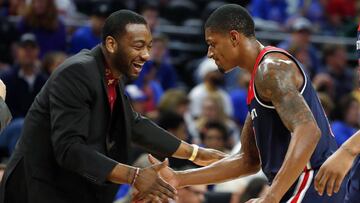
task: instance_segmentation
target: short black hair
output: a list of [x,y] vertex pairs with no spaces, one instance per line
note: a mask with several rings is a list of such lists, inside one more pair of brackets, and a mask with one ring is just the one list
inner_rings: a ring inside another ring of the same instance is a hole
[[228,4],[223,6],[222,6],[217,9],[210,15],[205,24],[205,28],[209,28],[214,31],[223,33],[228,31],[235,30],[243,34],[247,37],[255,37],[255,27],[253,19],[245,8],[239,5],[233,4]]
[[216,121],[210,121],[206,123],[204,127],[204,133],[203,131],[200,135],[202,140],[204,140],[206,132],[207,131],[211,129],[215,129],[219,131],[222,135],[222,138],[225,143],[228,140],[229,136],[229,132],[227,128],[224,123]]
[[173,129],[177,129],[179,128],[181,124],[185,124],[185,122],[182,116],[174,112],[168,111],[162,111],[160,115],[157,123],[158,125],[166,130]]
[[140,15],[132,11],[128,10],[118,10],[110,15],[105,21],[102,31],[102,42],[104,45],[107,36],[111,36],[115,38],[120,37],[125,33],[126,33],[126,25],[129,24],[143,24],[147,25],[146,20]]

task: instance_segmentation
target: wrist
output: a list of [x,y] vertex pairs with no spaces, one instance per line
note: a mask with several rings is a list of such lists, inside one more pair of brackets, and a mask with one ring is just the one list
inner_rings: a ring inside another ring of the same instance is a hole
[[353,158],[357,156],[358,154],[357,149],[351,148],[353,147],[346,146],[346,144],[345,144],[341,146],[340,149]]
[[129,168],[127,179],[127,183],[131,185],[134,185],[136,181],[137,177],[139,174],[140,170],[139,168],[135,168],[131,167],[132,168]]
[[265,195],[265,198],[271,200],[271,202],[280,202],[280,201],[282,197],[282,195],[278,194],[275,190],[270,187],[268,191]]
[[193,162],[198,156],[199,152],[199,146],[194,144],[192,144],[192,152],[189,158],[187,159]]

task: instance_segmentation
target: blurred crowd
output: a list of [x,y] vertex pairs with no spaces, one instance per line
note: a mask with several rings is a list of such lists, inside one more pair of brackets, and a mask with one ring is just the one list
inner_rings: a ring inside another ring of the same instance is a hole
[[[162,127],[181,139],[204,147],[213,148],[228,153],[236,153],[241,147],[239,142],[242,127],[247,113],[246,98],[250,74],[239,68],[225,75],[218,71],[215,62],[206,57],[207,48],[203,37],[203,23],[214,9],[226,3],[239,3],[247,8],[254,18],[259,39],[262,39],[264,44],[277,46],[286,50],[298,60],[311,79],[330,122],[336,140],[339,146],[360,128],[360,94],[357,61],[355,57],[355,39],[359,22],[360,2],[355,0],[259,0],[236,1],[182,0],[50,0],[0,0],[0,77],[8,87],[6,101],[14,117],[12,122],[0,137],[0,159],[4,165],[11,154],[21,133],[23,120],[34,99],[53,71],[68,57],[77,53],[83,49],[90,49],[101,42],[101,29],[107,16],[114,11],[120,9],[130,9],[144,15],[153,34],[153,46],[150,60],[144,65],[139,78],[127,84],[126,91],[135,110],[152,119]],[[179,190],[179,203],[196,203],[205,201],[210,202],[244,202],[250,198],[258,196],[266,190],[267,184],[262,175],[258,174],[253,177],[216,185],[187,187]],[[141,149],[134,148],[132,159],[141,167],[148,164]],[[190,162],[170,158],[170,166],[176,169],[184,169],[194,167]],[[117,196],[118,202],[125,202],[130,190],[129,186],[122,185]]]

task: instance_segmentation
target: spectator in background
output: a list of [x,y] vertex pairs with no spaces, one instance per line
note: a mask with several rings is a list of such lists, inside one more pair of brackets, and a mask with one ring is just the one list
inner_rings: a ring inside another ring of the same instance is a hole
[[325,22],[326,24],[326,5],[328,0],[299,0],[296,8],[297,10],[297,14],[304,17],[308,19],[312,22],[312,30],[317,33],[322,32],[322,27],[323,29]]
[[224,80],[223,74],[219,72],[214,60],[212,59],[206,59],[199,64],[198,72],[199,76],[203,79],[203,82],[199,84],[192,89],[189,94],[190,104],[190,111],[192,116],[196,118],[200,116],[203,103],[206,97],[207,97],[211,94],[217,94],[221,97],[223,105],[224,110],[227,116],[232,117],[233,115],[233,108],[229,94],[221,88],[223,84]]
[[196,128],[194,120],[189,111],[189,100],[186,93],[183,91],[179,89],[168,89],[164,94],[161,99],[159,103],[158,108],[160,112],[165,112],[169,111],[174,112],[182,116],[186,124],[186,127],[188,132],[190,136],[188,141],[192,143],[200,144],[200,137],[198,132]]
[[250,79],[251,79],[251,74],[248,72],[240,69],[239,68],[240,72],[238,76],[238,87],[229,93],[232,101],[234,112],[234,118],[237,123],[241,126],[244,124],[248,111],[247,102],[246,104],[247,92],[248,88]]
[[356,74],[355,74],[354,70],[350,69],[347,64],[346,49],[341,45],[336,45],[328,45],[324,47],[324,52],[325,66],[322,71],[330,75],[333,80],[334,84],[334,88],[335,94],[333,98],[335,103],[343,96],[350,93],[353,90],[356,78],[355,79]]
[[49,76],[50,76],[53,71],[62,63],[64,62],[67,57],[67,55],[63,52],[50,52],[46,54],[45,55],[42,61],[42,71]]
[[[0,8],[0,16],[19,16],[23,15],[26,11],[26,0],[8,0],[8,5],[9,6]],[[0,2],[3,1],[5,0],[0,0]],[[1,2],[0,5],[1,7]]]
[[228,144],[227,142],[226,145],[229,148],[233,148],[234,144],[239,142],[240,138],[240,132],[238,127],[234,121],[232,120],[225,114],[224,109],[225,108],[220,95],[216,94],[210,94],[208,97],[204,98],[202,106],[201,113],[199,117],[196,121],[196,126],[198,130],[198,132],[202,133],[204,129],[207,129],[205,127],[208,122],[219,122],[223,123],[226,127],[229,134]]
[[276,22],[280,24],[285,23],[288,17],[287,8],[288,6],[286,1],[282,0],[252,0],[249,6],[249,10],[251,14],[255,19],[258,18],[265,20]]
[[[291,33],[290,38],[285,40],[277,45],[278,47],[286,50],[302,63],[304,69],[308,75],[312,78],[319,72],[320,66],[320,61],[317,50],[311,43],[310,39],[312,31],[312,24],[308,19],[301,17],[298,18],[296,18],[289,22],[290,26]],[[293,54],[296,54],[301,57],[299,58]]]
[[146,2],[144,6],[141,9],[140,14],[144,17],[147,22],[150,29],[152,33],[154,33],[156,32],[156,28],[158,24],[158,20],[159,12],[157,7],[156,4],[148,2]]
[[4,71],[10,67],[13,62],[13,46],[18,39],[18,34],[16,29],[14,25],[9,21],[7,17],[4,17],[0,15],[0,54],[0,73]]
[[332,130],[334,134],[336,141],[339,146],[341,145],[356,132],[359,128],[360,109],[360,105],[358,101],[353,97],[350,95],[346,95],[340,100],[339,105],[337,111],[336,110],[338,120],[334,121],[331,125]]
[[75,32],[72,37],[70,45],[70,54],[75,54],[82,50],[83,49],[91,49],[101,42],[101,31],[104,24],[105,20],[110,13],[111,13],[112,9],[109,3],[102,3],[98,4],[95,4],[90,18],[90,26],[87,25],[79,28]]
[[12,113],[14,118],[25,117],[28,110],[33,101],[40,90],[45,83],[47,79],[45,75],[41,73],[38,56],[39,54],[39,46],[34,35],[30,33],[25,33],[27,34],[22,35],[16,52],[16,62],[14,66],[9,70],[0,75],[1,79],[3,80],[7,87],[7,96],[6,100],[9,107]]
[[131,104],[135,112],[137,112],[143,115],[146,115],[145,108],[146,95],[135,85],[130,85],[132,84],[125,86],[125,91],[128,96],[129,96],[131,100]]
[[202,142],[204,146],[204,147],[218,150],[226,153],[230,153],[229,152],[226,148],[228,141],[228,139],[229,135],[226,127],[222,122],[212,121],[214,122],[209,121],[211,122],[206,123],[201,133]]
[[172,65],[169,57],[167,53],[167,47],[168,41],[166,37],[161,35],[153,36],[153,44],[151,52],[151,59],[145,63],[139,77],[135,82],[138,86],[142,88],[146,82],[152,80],[158,82],[161,86],[164,91],[168,89],[177,87],[178,80],[177,74],[175,69]]
[[44,57],[44,54],[50,51],[66,51],[66,33],[65,26],[58,16],[57,9],[54,0],[32,0],[25,14],[18,24],[18,28],[21,33],[25,33],[30,32],[35,34],[37,40],[39,45],[40,51],[40,58]]
[[[161,127],[175,136],[179,139],[184,141],[188,141],[188,137],[186,125],[183,117],[180,115],[176,113],[169,111],[161,111],[159,117],[157,124]],[[174,168],[178,169],[186,167],[191,167],[193,168],[197,166],[191,162],[191,161],[169,157],[169,165]]]

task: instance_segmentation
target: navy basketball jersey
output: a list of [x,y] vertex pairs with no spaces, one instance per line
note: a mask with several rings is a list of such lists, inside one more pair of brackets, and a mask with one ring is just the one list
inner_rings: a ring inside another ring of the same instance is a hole
[[291,132],[285,127],[273,105],[268,102],[262,101],[256,92],[256,88],[254,82],[257,69],[265,55],[272,52],[276,52],[284,54],[294,61],[302,74],[304,78],[304,83],[300,91],[308,106],[309,106],[318,125],[321,130],[321,137],[313,154],[308,164],[303,168],[312,169],[318,169],[322,164],[337,148],[336,142],[332,133],[326,116],[311,82],[300,65],[297,60],[284,50],[276,47],[268,46],[261,51],[257,57],[254,67],[248,90],[248,96],[247,100],[248,108],[253,124],[253,128],[255,135],[257,145],[260,155],[262,165],[262,169],[269,180],[271,182],[281,167],[285,157],[291,138]]

